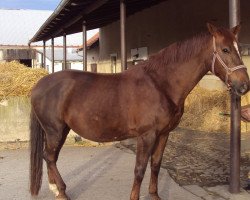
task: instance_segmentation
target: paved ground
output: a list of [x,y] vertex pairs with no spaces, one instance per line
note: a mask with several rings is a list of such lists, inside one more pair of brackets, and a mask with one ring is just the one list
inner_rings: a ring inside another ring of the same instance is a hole
[[[104,147],[64,147],[60,156],[58,165],[61,173],[67,185],[67,191],[72,200],[123,200],[128,200],[133,178],[133,172],[135,157],[131,151],[126,149],[121,150],[112,146]],[[29,165],[27,149],[20,149],[16,150],[0,150],[0,199],[9,200],[27,200],[32,199],[28,192],[28,173]],[[228,199],[237,200],[250,200],[250,194],[244,191],[238,195],[230,195],[227,191],[227,186],[221,186],[213,188],[208,188],[204,189],[196,185],[181,187],[173,181],[168,174],[167,170],[162,169],[160,176],[160,194],[163,200],[209,200],[213,199],[218,200]],[[53,194],[48,190],[46,171],[44,172],[43,184],[39,196],[35,199],[40,200],[49,200],[53,199]],[[141,199],[145,200],[149,199],[147,192],[149,177],[148,169],[142,186]]]

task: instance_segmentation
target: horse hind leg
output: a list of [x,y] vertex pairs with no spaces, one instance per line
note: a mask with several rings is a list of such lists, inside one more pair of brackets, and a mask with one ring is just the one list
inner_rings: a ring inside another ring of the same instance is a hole
[[164,151],[167,141],[169,134],[161,134],[157,139],[154,148],[152,152],[151,159],[151,175],[149,187],[149,193],[152,199],[153,200],[161,200],[161,199],[158,194],[158,177],[160,169],[162,159]]
[[64,126],[64,128],[55,130],[48,130],[46,131],[44,155],[44,158],[47,164],[48,177],[50,190],[53,192],[58,200],[67,200],[69,199],[66,194],[65,191],[66,189],[66,185],[63,180],[57,168],[56,163],[58,159],[59,153],[65,141],[67,136],[70,129],[68,127]]

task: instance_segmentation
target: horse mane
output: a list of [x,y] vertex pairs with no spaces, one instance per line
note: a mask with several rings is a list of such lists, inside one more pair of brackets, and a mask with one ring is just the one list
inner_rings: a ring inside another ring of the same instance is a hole
[[151,70],[157,69],[160,67],[165,67],[173,63],[180,62],[185,62],[187,61],[192,57],[198,54],[202,49],[207,48],[208,44],[208,41],[211,36],[209,33],[201,33],[187,40],[174,43],[163,49],[157,53],[150,56],[148,60],[142,63],[141,63],[146,71]]

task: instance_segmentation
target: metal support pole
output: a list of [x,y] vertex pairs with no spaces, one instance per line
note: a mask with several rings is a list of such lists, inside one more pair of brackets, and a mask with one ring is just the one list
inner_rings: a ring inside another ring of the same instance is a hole
[[241,138],[241,121],[240,123],[241,115],[241,97],[236,95],[232,91],[231,96],[231,125],[230,146],[230,180],[229,191],[232,193],[236,193],[240,192],[240,158]]
[[122,71],[127,69],[127,62],[126,45],[126,7],[125,0],[120,0],[120,27],[121,43],[121,63]]
[[83,21],[82,31],[84,32],[82,33],[83,39],[83,71],[87,71],[87,36],[86,25],[86,21]]
[[43,41],[43,53],[42,62],[42,66],[45,70],[46,68],[46,41]]
[[[240,162],[241,140],[241,97],[231,92],[231,125],[230,146],[230,180],[229,191],[232,193],[239,193],[240,191]],[[240,23],[240,0],[229,0],[229,20],[230,28],[234,27]]]
[[66,37],[66,33],[64,33],[63,36],[63,59],[62,70],[68,69],[67,68],[67,64],[66,66],[67,60],[67,52]]
[[52,65],[52,73],[54,73],[54,64],[55,60],[54,55],[54,38],[51,38],[51,53],[52,63],[51,67]]

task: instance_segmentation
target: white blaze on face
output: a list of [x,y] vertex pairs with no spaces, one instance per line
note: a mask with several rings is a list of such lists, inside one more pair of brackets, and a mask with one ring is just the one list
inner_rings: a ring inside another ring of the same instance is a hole
[[235,40],[233,43],[236,50],[239,56],[240,57],[241,57],[240,54],[237,42]]

